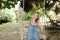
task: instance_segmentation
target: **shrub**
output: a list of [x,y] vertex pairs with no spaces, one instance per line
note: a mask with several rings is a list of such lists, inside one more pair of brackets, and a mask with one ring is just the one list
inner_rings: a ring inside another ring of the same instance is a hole
[[16,16],[15,12],[11,9],[4,9],[0,10],[0,20],[3,20],[9,22],[15,22],[16,20]]

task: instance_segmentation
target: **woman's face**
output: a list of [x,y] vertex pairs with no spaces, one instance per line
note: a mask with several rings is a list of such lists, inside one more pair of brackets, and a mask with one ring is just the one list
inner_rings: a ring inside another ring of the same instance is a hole
[[38,19],[39,14],[37,13],[36,12],[33,16],[33,19],[36,19],[34,20]]

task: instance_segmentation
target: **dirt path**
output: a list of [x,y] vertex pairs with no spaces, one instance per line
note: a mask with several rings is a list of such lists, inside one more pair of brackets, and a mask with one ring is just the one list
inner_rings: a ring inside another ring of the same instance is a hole
[[21,40],[22,28],[20,26],[16,25],[14,27],[10,27],[0,31],[0,40]]

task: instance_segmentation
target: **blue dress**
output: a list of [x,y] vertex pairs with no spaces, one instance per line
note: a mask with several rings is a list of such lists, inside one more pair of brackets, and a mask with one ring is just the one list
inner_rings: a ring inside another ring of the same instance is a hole
[[37,29],[37,25],[32,25],[31,22],[28,28],[28,32],[27,39],[25,40],[40,40],[39,36],[38,35]]

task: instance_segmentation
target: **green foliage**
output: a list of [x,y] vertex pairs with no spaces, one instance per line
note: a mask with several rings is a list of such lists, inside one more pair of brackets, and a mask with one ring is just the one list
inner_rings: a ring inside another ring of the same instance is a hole
[[16,21],[16,15],[12,9],[4,9],[0,10],[0,20],[7,20],[11,22]]
[[32,17],[32,13],[28,13],[28,14],[25,12],[24,12],[21,17],[22,20],[30,20]]
[[15,4],[17,4],[17,0],[0,0],[0,9],[4,8],[8,8],[15,7]]
[[56,6],[56,2],[60,2],[59,0],[45,0],[45,10],[51,10],[52,9],[55,4]]
[[27,12],[31,11],[33,7],[33,4],[37,6],[38,7],[39,6],[40,8],[40,2],[44,7],[44,0],[25,0],[24,3],[24,10]]

